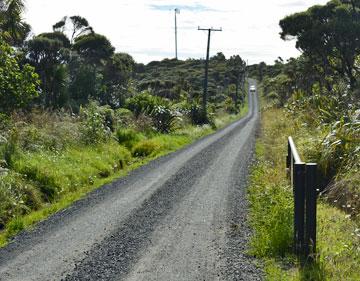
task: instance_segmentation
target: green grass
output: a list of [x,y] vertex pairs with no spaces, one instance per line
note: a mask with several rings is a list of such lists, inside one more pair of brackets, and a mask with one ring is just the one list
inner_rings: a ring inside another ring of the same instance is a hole
[[[156,134],[146,138],[143,134],[127,130],[119,132],[115,135],[115,139],[101,144],[86,146],[87,145],[70,146],[61,151],[38,150],[26,153],[19,151],[13,159],[13,170],[6,177],[6,184],[0,181],[0,198],[11,199],[7,201],[1,199],[0,208],[4,214],[11,217],[5,224],[5,229],[0,232],[0,246],[6,245],[11,238],[24,229],[30,229],[36,223],[69,206],[74,202],[82,198],[91,191],[118,178],[126,176],[128,172],[141,166],[156,158],[174,151],[198,139],[215,131],[211,126],[205,125],[203,126],[190,126],[177,130],[170,134]],[[216,125],[219,128],[245,115],[247,111],[246,105],[238,115],[221,115],[215,119]],[[8,190],[22,191],[21,196],[27,195],[25,199],[19,198],[18,194],[6,194]],[[7,214],[8,210],[14,210],[13,203],[24,202],[11,214]],[[140,146],[145,152],[140,154],[134,153]]]
[[127,149],[119,145],[114,140],[110,142],[94,146],[74,147],[67,149],[63,152],[59,153],[46,152],[30,153],[26,153],[20,156],[14,163],[14,168],[18,173],[25,174],[31,180],[37,183],[43,193],[53,199],[61,195],[70,191],[76,191],[78,187],[83,185],[92,184],[95,178],[105,178],[122,168],[130,161],[131,157]]
[[250,223],[254,231],[250,246],[250,252],[263,260],[266,279],[275,281],[300,280],[347,280],[351,281],[360,280],[360,227],[348,214],[331,205],[322,196],[318,201],[317,232],[317,262],[312,265],[301,266],[292,253],[293,234],[292,230],[293,220],[293,212],[292,191],[285,176],[286,139],[289,135],[293,136],[305,160],[308,150],[314,150],[313,140],[319,138],[323,133],[306,127],[301,121],[297,120],[286,114],[284,110],[271,108],[266,108],[262,114],[262,133],[256,144],[257,162],[252,171],[248,196],[250,203]]

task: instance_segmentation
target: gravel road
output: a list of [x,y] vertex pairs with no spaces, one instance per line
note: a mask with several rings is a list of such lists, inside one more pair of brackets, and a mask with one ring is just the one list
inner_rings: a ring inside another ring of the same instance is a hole
[[38,224],[33,230],[21,233],[6,247],[0,250],[0,281],[81,280],[161,280],[165,281],[184,280],[262,280],[262,273],[252,258],[246,255],[246,246],[250,232],[246,224],[247,203],[245,198],[248,168],[252,161],[257,125],[259,116],[257,98],[250,94],[249,103],[249,115],[217,132],[194,143],[179,151],[153,161],[124,177],[93,192],[67,209],[52,216],[47,220]]

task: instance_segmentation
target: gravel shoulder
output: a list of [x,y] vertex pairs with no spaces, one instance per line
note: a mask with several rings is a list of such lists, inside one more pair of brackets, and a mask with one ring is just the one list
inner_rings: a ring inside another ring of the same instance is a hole
[[261,270],[257,268],[253,259],[245,254],[246,246],[250,232],[246,224],[247,205],[245,196],[248,168],[252,160],[258,116],[257,98],[249,96],[249,113],[246,117],[211,135],[179,151],[153,161],[122,178],[93,192],[67,209],[38,224],[33,230],[20,234],[6,247],[0,250],[0,280],[140,280],[261,280]]

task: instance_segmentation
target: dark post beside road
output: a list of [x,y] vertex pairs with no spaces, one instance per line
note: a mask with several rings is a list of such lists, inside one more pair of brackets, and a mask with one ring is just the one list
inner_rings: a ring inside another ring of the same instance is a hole
[[305,219],[304,215],[305,211],[304,200],[305,202],[305,169],[306,163],[295,163],[293,173],[294,183],[294,231],[295,249],[295,253],[299,255],[303,254],[304,237]]
[[203,30],[208,31],[207,53],[206,55],[205,68],[204,88],[202,106],[203,116],[204,122],[207,122],[207,104],[208,86],[208,68],[209,62],[210,44],[211,32],[214,31],[222,31],[222,28],[218,29],[208,28],[206,29],[198,27],[198,30]]
[[290,178],[290,181],[293,188],[294,200],[294,252],[301,260],[302,264],[308,262],[312,263],[315,259],[316,247],[316,209],[317,191],[316,187],[317,181],[316,174],[317,176],[317,164],[313,163],[303,163],[299,155],[293,139],[289,136],[288,143],[288,154],[286,159],[286,163]]
[[306,188],[305,192],[306,196],[306,210],[305,219],[306,223],[305,244],[304,246],[305,250],[305,255],[309,260],[310,262],[314,260],[314,256],[312,254],[316,252],[316,202],[317,192],[316,188],[317,180],[316,176],[317,174],[317,163],[307,163],[306,166],[306,182],[305,186]]

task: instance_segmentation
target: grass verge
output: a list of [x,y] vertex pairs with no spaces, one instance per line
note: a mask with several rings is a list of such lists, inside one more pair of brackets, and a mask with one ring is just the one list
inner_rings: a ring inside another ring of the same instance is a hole
[[301,267],[296,259],[292,254],[292,240],[293,210],[292,191],[285,176],[285,163],[287,136],[293,136],[302,154],[306,156],[306,151],[312,148],[312,139],[322,133],[310,129],[300,122],[291,118],[282,109],[266,108],[262,114],[262,131],[256,146],[257,162],[253,168],[248,196],[250,203],[250,222],[254,232],[251,242],[251,253],[264,261],[266,280],[344,280],[351,281],[360,280],[360,227],[355,221],[350,219],[350,215],[327,203],[323,198],[319,198],[318,203],[317,231],[318,249],[317,264]]
[[[7,208],[6,204],[17,203],[19,208],[15,208],[16,215],[5,224],[5,228],[0,233],[0,247],[4,246],[17,234],[25,229],[31,229],[36,223],[69,206],[74,202],[80,199],[93,190],[118,178],[125,176],[131,171],[159,157],[175,151],[200,138],[215,132],[215,129],[208,125],[202,126],[190,126],[178,130],[170,134],[157,134],[147,138],[141,134],[130,137],[133,142],[129,141],[127,137],[133,132],[122,132],[121,137],[125,144],[121,145],[115,140],[100,144],[87,146],[72,146],[61,152],[42,151],[23,153],[19,152],[13,160],[13,168],[15,172],[11,171],[7,176],[3,177],[0,183],[0,200],[0,209],[14,210],[14,208]],[[237,115],[224,115],[215,119],[216,128],[220,128],[244,116],[248,112],[247,103]],[[19,190],[24,189],[18,194],[7,194],[5,190]],[[29,205],[35,207],[29,210]]]

